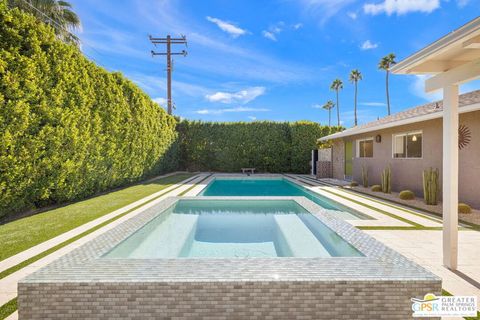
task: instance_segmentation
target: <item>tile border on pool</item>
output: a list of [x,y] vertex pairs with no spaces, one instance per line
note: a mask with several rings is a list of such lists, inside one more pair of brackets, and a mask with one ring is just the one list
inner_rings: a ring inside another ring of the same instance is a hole
[[[427,281],[441,281],[438,277],[384,245],[370,236],[346,222],[335,217],[332,213],[303,197],[171,197],[148,209],[55,261],[24,279],[19,283],[38,283],[51,282],[55,283],[84,282],[148,282],[249,281],[274,281],[351,280],[372,280],[393,281],[404,280]],[[133,259],[103,258],[102,256],[152,219],[180,199],[200,201],[221,200],[294,200],[365,255],[364,257],[299,258],[295,257],[265,258],[186,258],[164,259]]]

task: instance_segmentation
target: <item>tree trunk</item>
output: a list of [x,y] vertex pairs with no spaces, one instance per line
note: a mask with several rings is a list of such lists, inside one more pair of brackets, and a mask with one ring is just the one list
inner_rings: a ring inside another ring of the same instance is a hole
[[354,125],[357,126],[357,81],[355,81],[355,91],[354,100],[355,98],[354,103]]
[[390,107],[389,90],[389,72],[387,69],[386,74],[386,90],[387,106],[387,110],[389,116],[391,114]]
[[328,110],[329,114],[329,128],[331,125],[331,109]]
[[340,122],[339,109],[339,93],[337,88],[336,93],[336,100],[337,116],[337,125],[340,126]]

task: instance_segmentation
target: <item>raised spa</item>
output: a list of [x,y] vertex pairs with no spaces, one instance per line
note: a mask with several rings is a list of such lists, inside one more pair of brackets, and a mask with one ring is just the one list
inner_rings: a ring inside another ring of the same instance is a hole
[[140,259],[190,257],[241,258],[252,257],[315,257],[362,256],[362,254],[293,200],[179,200],[176,204],[164,211],[105,255],[108,258],[131,258]]

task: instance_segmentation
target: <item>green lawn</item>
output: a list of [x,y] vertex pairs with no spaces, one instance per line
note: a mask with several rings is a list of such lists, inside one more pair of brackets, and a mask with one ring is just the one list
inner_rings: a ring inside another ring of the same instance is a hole
[[179,174],[136,185],[129,187],[93,198],[78,202],[59,208],[51,210],[2,225],[0,225],[0,261],[38,244],[120,208],[149,195],[166,188],[171,185],[190,177],[194,174]]

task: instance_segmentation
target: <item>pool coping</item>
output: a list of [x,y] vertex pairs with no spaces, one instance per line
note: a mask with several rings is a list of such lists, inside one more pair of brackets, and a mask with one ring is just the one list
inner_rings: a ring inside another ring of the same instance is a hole
[[[348,223],[335,217],[333,213],[302,197],[170,197],[90,241],[20,281],[19,284],[44,283],[111,283],[128,282],[143,283],[160,282],[164,283],[189,282],[232,282],[281,281],[377,281],[395,282],[400,281],[428,282],[441,283],[440,278]],[[160,213],[181,199],[198,201],[219,200],[294,200],[362,253],[364,257],[299,258],[295,257],[267,258],[186,258],[162,259],[130,259],[106,258],[102,256],[134,232],[142,227]]]

